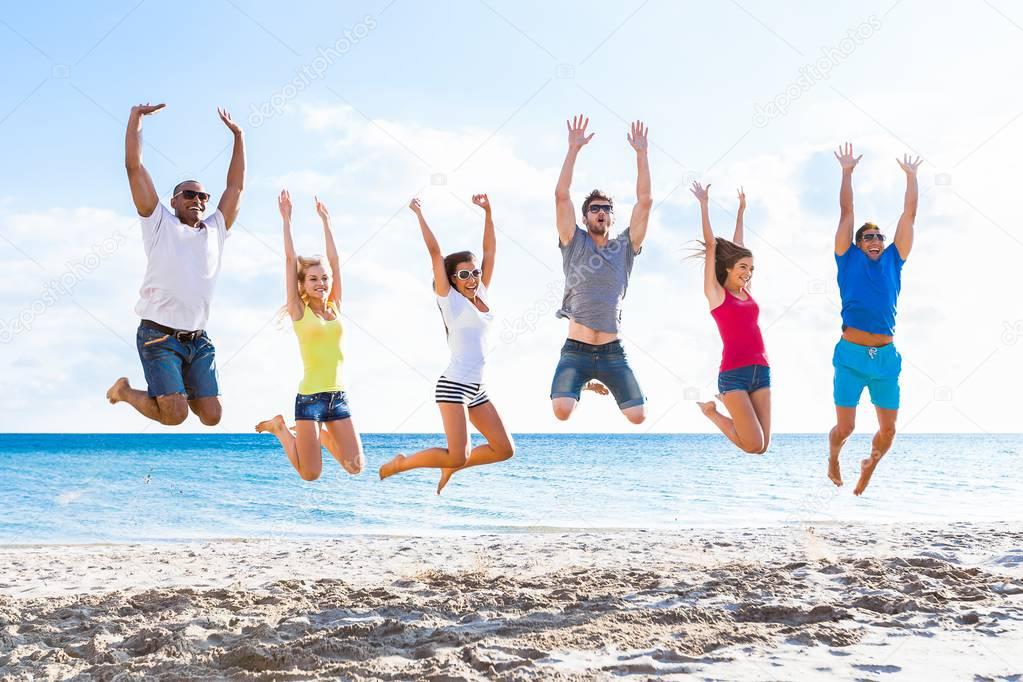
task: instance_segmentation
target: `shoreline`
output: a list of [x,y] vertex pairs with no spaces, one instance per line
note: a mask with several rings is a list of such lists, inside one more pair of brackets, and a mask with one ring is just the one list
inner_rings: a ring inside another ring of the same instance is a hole
[[883,529],[898,527],[929,531],[945,530],[962,526],[1002,527],[1009,531],[1019,526],[1017,521],[954,521],[939,523],[891,521],[887,523],[824,519],[811,522],[764,524],[747,526],[724,523],[674,527],[621,527],[535,526],[500,526],[476,529],[440,529],[343,531],[321,535],[240,536],[177,538],[144,538],[120,540],[94,540],[78,541],[68,540],[0,543],[0,553],[9,550],[41,548],[62,548],[172,546],[203,544],[236,544],[277,542],[286,543],[309,543],[330,542],[354,538],[385,539],[442,538],[461,538],[470,539],[489,536],[598,534],[612,536],[633,534],[666,535],[717,532],[756,532],[774,533],[779,531],[798,532],[832,528]]
[[799,679],[822,674],[858,677],[981,676],[995,679],[1023,673],[1023,532],[1017,525],[958,522],[939,527],[866,524],[820,528],[477,534],[438,539],[434,536],[349,536],[326,541],[245,540],[177,544],[0,547],[0,680],[87,675],[98,677],[294,679],[344,678],[587,679],[628,674],[668,678],[693,673],[718,679]]

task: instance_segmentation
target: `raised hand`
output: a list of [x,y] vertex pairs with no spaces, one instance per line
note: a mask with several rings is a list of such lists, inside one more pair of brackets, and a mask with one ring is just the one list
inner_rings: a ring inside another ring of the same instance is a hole
[[744,192],[743,187],[738,188],[739,210],[744,211],[746,207],[746,198]]
[[233,120],[229,112],[225,109],[218,107],[217,112],[220,118],[233,134],[237,135],[242,133],[241,127],[235,122]]
[[900,166],[908,175],[915,176],[919,167],[924,162],[918,155],[914,160],[909,154],[905,154],[902,160],[896,159],[897,162]]
[[491,210],[491,205],[490,205],[488,197],[486,193],[480,194],[474,194],[472,197],[472,203],[478,206],[488,212]]
[[705,187],[697,182],[693,182],[691,189],[691,191],[701,204],[706,204],[709,200],[709,189],[711,185],[709,184]]
[[630,134],[627,134],[627,139],[630,145],[638,152],[646,151],[648,147],[647,135],[648,129],[641,121],[637,120],[630,125]]
[[155,113],[164,108],[167,104],[163,103],[151,105],[147,102],[146,104],[142,104],[136,105],[131,108],[131,115],[135,116],[136,115],[141,117]]
[[421,202],[419,198],[415,197],[410,201],[409,206],[410,210],[418,216],[421,216]]
[[289,192],[285,189],[281,191],[278,201],[279,210],[284,220],[290,223],[292,215],[292,204]]
[[836,159],[838,160],[843,170],[847,169],[853,170],[862,157],[862,155],[855,157],[853,155],[853,149],[851,143],[845,143],[845,145],[839,147],[835,154]]
[[314,195],[315,204],[317,213],[321,219],[325,222],[329,222],[330,218],[328,210],[326,206]]
[[573,149],[579,149],[590,141],[593,137],[595,133],[591,133],[590,135],[586,136],[586,129],[588,125],[588,118],[580,115],[575,117],[570,121],[566,121],[568,132],[568,139],[569,147]]

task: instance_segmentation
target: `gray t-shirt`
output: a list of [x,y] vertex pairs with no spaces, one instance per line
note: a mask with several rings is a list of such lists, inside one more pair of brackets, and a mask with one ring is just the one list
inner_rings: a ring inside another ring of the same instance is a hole
[[577,225],[572,239],[567,246],[558,243],[562,253],[565,278],[565,291],[562,306],[556,313],[556,317],[569,319],[600,332],[619,333],[621,324],[621,302],[625,296],[635,257],[639,253],[633,251],[629,227],[602,247],[598,247],[588,232]]

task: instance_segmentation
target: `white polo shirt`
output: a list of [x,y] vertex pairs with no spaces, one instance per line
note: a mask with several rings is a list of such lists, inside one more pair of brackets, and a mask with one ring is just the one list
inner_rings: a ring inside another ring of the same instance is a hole
[[181,222],[172,211],[160,203],[150,216],[141,218],[142,236],[147,258],[147,268],[135,312],[141,317],[178,330],[204,330],[208,321],[213,291],[221,269],[223,246],[229,234],[223,214],[218,210],[192,228]]

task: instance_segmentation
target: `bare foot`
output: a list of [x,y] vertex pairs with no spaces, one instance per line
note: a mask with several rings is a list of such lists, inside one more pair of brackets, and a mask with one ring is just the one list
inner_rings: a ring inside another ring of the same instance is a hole
[[286,428],[284,420],[280,414],[270,419],[259,422],[255,427],[255,431],[258,433],[268,432],[276,435]]
[[865,491],[870,481],[876,467],[880,460],[880,457],[876,458],[871,457],[861,461],[861,474],[853,493],[854,495],[859,496]]
[[124,400],[124,393],[131,389],[127,377],[121,377],[110,387],[106,393],[106,397],[111,404],[115,404],[120,401]]
[[405,456],[401,454],[397,454],[390,462],[386,463],[379,468],[379,476],[381,480],[400,472],[400,464],[404,461]]
[[592,391],[600,395],[609,395],[609,389],[601,383],[595,380],[592,380],[583,386],[582,390],[587,390]]
[[841,475],[839,459],[838,456],[832,456],[829,458],[828,477],[836,486],[841,487],[843,483]]
[[439,495],[445,486],[446,486],[454,472],[458,470],[455,468],[441,468],[441,476],[437,488],[437,494]]
[[697,402],[697,404],[700,408],[702,412],[705,416],[709,417],[717,412],[716,403],[712,401],[705,402]]

